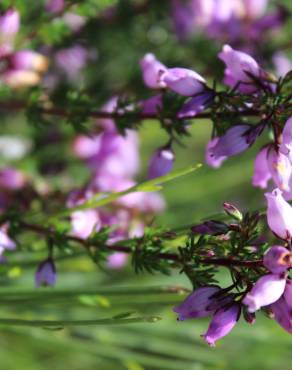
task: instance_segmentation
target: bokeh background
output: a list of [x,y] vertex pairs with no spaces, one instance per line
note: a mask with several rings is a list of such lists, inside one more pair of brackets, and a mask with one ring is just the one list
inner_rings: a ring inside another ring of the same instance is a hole
[[[97,327],[44,329],[3,327],[0,331],[0,370],[62,370],[66,368],[73,370],[94,369],[109,370],[211,370],[215,369],[238,370],[256,369],[271,370],[291,370],[292,346],[291,337],[272,321],[260,314],[254,327],[241,321],[227,338],[222,339],[216,348],[210,348],[199,338],[207,326],[207,320],[191,320],[178,323],[171,308],[185,296],[177,294],[144,293],[144,287],[152,286],[179,285],[190,288],[190,284],[185,277],[175,272],[170,276],[142,274],[136,276],[129,265],[121,270],[101,270],[84,256],[58,262],[58,284],[56,289],[69,288],[104,288],[104,293],[89,297],[81,294],[76,300],[61,296],[59,300],[13,303],[1,302],[1,291],[33,288],[34,262],[40,257],[33,247],[30,259],[23,251],[11,255],[1,274],[0,301],[0,315],[4,317],[86,319],[96,317],[108,317],[124,312],[134,311],[143,314],[160,315],[164,319],[156,323]],[[211,80],[215,77],[220,86],[224,66],[215,57],[224,42],[219,40],[211,40],[202,33],[196,33],[183,42],[179,41],[174,31],[168,1],[119,1],[92,0],[87,2],[96,13],[96,17],[91,17],[80,34],[73,36],[95,51],[95,58],[83,71],[82,79],[74,83],[80,88],[85,87],[96,99],[97,107],[109,97],[118,92],[141,98],[150,97],[150,92],[144,87],[138,62],[145,53],[152,52],[168,66],[182,66],[193,69]],[[254,209],[265,206],[263,192],[251,186],[254,155],[267,138],[263,137],[251,150],[225,163],[222,168],[215,170],[205,166],[196,173],[176,180],[164,186],[162,193],[167,202],[167,211],[155,218],[155,225],[169,228],[198,222],[203,218],[221,211],[222,202],[227,201],[235,204],[242,210]],[[46,163],[55,162],[62,154],[66,159],[65,170],[55,175],[50,175],[45,179],[58,188],[72,183],[81,185],[88,177],[87,168],[71,154],[72,130],[66,126],[62,128],[63,140],[56,144],[35,146],[32,155],[12,163],[19,168],[38,176],[38,169]],[[14,1],[22,13],[24,33],[39,32],[32,39],[32,44],[58,45],[63,47],[73,40],[65,33],[55,31],[53,22],[43,24],[34,0]],[[190,135],[182,139],[183,146],[174,145],[176,155],[175,168],[179,169],[195,163],[204,162],[205,146],[211,135],[212,126],[209,120],[194,120],[189,131]],[[156,121],[146,120],[139,129],[141,152],[141,170],[139,180],[145,180],[148,160],[152,152],[167,141],[167,137]],[[35,137],[36,142],[41,142],[38,129],[30,125],[21,113],[2,113],[0,135],[14,135],[30,138]],[[258,46],[261,59],[266,68],[274,69],[270,57],[273,51],[292,39],[292,23],[290,18],[285,23],[281,32],[273,34],[268,41]],[[104,10],[117,4],[119,10],[112,21],[99,16]],[[71,83],[67,82],[56,93],[61,103],[65,91]],[[280,2],[292,10],[291,0]],[[27,258],[27,264],[20,267],[17,261]],[[127,293],[127,287],[136,288],[136,294]],[[44,127],[41,136],[45,137],[51,129]],[[226,276],[222,270],[220,283],[225,284]],[[122,286],[126,289],[110,294],[112,290]],[[286,48],[286,55],[292,57],[291,50]],[[63,125],[56,118],[54,124]],[[1,162],[7,164],[7,160],[1,158]],[[85,13],[90,11],[85,7]]]

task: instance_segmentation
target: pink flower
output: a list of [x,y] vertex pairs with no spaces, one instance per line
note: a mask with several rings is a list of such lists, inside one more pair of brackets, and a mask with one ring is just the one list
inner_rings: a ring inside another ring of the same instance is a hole
[[194,96],[195,94],[202,93],[206,88],[206,82],[203,77],[194,71],[188,69],[182,68],[170,68],[165,71],[162,76],[161,79],[165,84],[168,88],[181,95],[186,96]]
[[59,13],[63,11],[65,6],[65,4],[64,0],[47,0],[46,3],[46,9],[48,12],[55,13]]
[[261,277],[247,294],[243,300],[243,303],[248,306],[248,312],[254,312],[258,310],[262,307],[267,306],[277,301],[282,295],[284,291],[286,283],[286,279],[278,274],[269,274]]
[[148,53],[141,59],[140,64],[142,70],[144,83],[147,86],[154,89],[159,89],[165,87],[165,83],[161,81],[161,78],[167,69],[153,54],[149,53]]
[[287,121],[284,127],[282,134],[282,142],[280,146],[280,152],[287,156],[292,160],[292,117],[290,117]]
[[276,185],[280,190],[285,191],[290,191],[290,181],[292,173],[292,165],[288,157],[280,152],[278,152],[273,148],[268,149],[268,160],[267,160],[269,171]]
[[212,153],[213,148],[216,146],[220,138],[218,137],[216,137],[214,138],[208,142],[206,150],[205,159],[206,163],[210,166],[214,168],[218,168],[221,167],[222,163],[227,159],[227,156],[222,155],[224,156],[215,157]]
[[269,193],[264,193],[267,200],[268,205],[267,212],[267,221],[270,228],[272,232],[276,234],[279,238],[287,240],[287,239],[291,239],[292,233],[292,207],[287,203],[283,197],[280,189],[276,189]]
[[7,190],[18,190],[25,186],[26,182],[25,176],[20,172],[14,169],[15,168],[5,167],[7,168],[0,169],[0,188]]
[[10,43],[14,38],[14,36],[18,33],[20,25],[20,19],[19,12],[15,9],[8,9],[4,14],[0,16],[0,38],[1,42],[6,42]]
[[271,174],[268,165],[268,160],[267,162],[268,154],[268,147],[265,147],[259,151],[255,159],[254,166],[254,172],[252,180],[252,184],[263,189],[267,187],[267,183],[271,178]]
[[259,66],[257,62],[249,55],[243,52],[232,49],[232,47],[228,45],[224,45],[222,50],[219,54],[219,58],[226,64],[225,73],[225,77],[224,82],[228,85],[234,88],[237,84],[239,90],[244,93],[252,93],[256,91],[257,87],[254,83],[252,76],[261,79],[265,74]]
[[88,209],[87,210],[77,211],[73,212],[71,215],[71,224],[72,226],[71,235],[84,239],[86,239],[91,235],[93,231],[97,231],[101,228],[101,224],[98,213],[96,210]]
[[273,246],[268,249],[264,256],[263,263],[266,268],[271,272],[275,274],[283,273],[284,272],[289,268],[291,267],[292,263],[292,253],[288,251],[286,247],[275,245],[277,246]]

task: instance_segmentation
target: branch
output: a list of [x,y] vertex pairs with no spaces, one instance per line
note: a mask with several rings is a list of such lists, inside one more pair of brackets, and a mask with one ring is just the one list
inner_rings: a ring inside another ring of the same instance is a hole
[[[207,265],[213,265],[226,267],[239,266],[239,267],[254,268],[262,266],[263,263],[262,260],[237,260],[230,258],[205,258],[198,261],[199,263]],[[56,232],[51,228],[44,227],[39,225],[31,224],[20,220],[19,225],[24,229],[32,231],[39,234],[52,237],[56,236]],[[100,247],[100,244],[87,240],[78,237],[67,235],[63,236],[68,240],[80,244],[87,249],[93,246]],[[179,254],[173,253],[164,252],[158,254],[157,258],[164,260],[172,261],[178,263],[182,262],[181,258]],[[133,253],[133,248],[116,244],[118,245],[110,245],[106,247],[113,252],[121,252],[130,254]]]

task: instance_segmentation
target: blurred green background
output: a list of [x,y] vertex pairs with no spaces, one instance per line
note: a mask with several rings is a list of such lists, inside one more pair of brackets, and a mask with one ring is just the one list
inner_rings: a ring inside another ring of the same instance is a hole
[[[141,294],[131,295],[122,293],[112,296],[106,293],[91,297],[83,296],[73,299],[63,297],[58,300],[17,303],[8,305],[0,300],[0,317],[84,319],[107,317],[128,311],[161,316],[162,320],[156,323],[136,324],[125,326],[89,327],[57,330],[25,328],[21,329],[2,327],[0,333],[0,370],[62,370],[66,368],[73,370],[95,369],[102,370],[150,370],[154,369],[175,370],[211,370],[215,369],[238,370],[260,369],[265,370],[291,370],[292,344],[290,336],[275,323],[259,314],[255,325],[251,326],[241,320],[229,336],[220,341],[216,348],[209,348],[199,337],[207,328],[208,320],[191,320],[178,323],[171,308],[185,296],[177,294],[143,294],[143,287],[152,286],[179,285],[190,288],[189,281],[178,273],[169,276],[141,274],[136,277],[129,266],[122,271],[102,271],[85,257],[81,257],[58,263],[58,284],[56,289],[69,288],[100,288],[110,291],[116,287],[141,287]],[[122,90],[142,97],[146,94],[141,79],[138,61],[146,52],[154,52],[165,64],[190,67],[203,74],[207,70],[211,79],[214,74],[219,80],[222,76],[222,65],[212,60],[222,45],[200,38],[193,38],[183,45],[179,44],[173,35],[167,11],[167,2],[153,2],[148,14],[130,15],[125,11],[123,18],[115,24],[97,23],[92,20],[85,29],[83,37],[90,34],[90,45],[97,49],[99,57],[86,71],[89,91],[96,94],[97,103]],[[221,211],[222,202],[226,201],[236,204],[242,211],[264,206],[263,192],[251,186],[254,155],[268,137],[264,137],[251,150],[225,163],[222,168],[215,170],[205,166],[195,173],[166,184],[162,192],[168,204],[167,211],[155,219],[155,224],[167,227],[173,227],[198,222],[201,218]],[[211,123],[207,120],[195,120],[190,128],[190,136],[183,139],[184,147],[175,146],[176,158],[175,169],[204,161],[205,146],[211,134]],[[20,251],[17,257],[12,257],[1,277],[0,294],[8,288],[33,288],[33,279],[35,264],[28,263],[26,267],[20,269],[16,261],[24,256]],[[140,129],[142,164],[140,180],[145,178],[148,158],[153,151],[166,142],[167,138],[156,121],[145,121]],[[13,116],[2,116],[1,134],[13,133],[30,136],[32,129],[21,115]],[[73,176],[78,173],[77,183],[81,183],[87,176],[82,164],[72,160],[66,170]],[[291,39],[291,20],[286,25],[284,33],[272,40],[275,45]],[[26,5],[34,2],[16,1],[25,15],[27,29],[34,27],[29,18],[29,11]],[[19,168],[35,170],[35,163],[26,160],[18,164]],[[49,159],[60,152],[52,146],[46,149],[46,155]],[[34,43],[47,41],[50,32],[45,30]],[[72,138],[69,133],[65,144],[67,151]],[[223,270],[221,280],[224,287],[226,277]],[[60,45],[68,41],[61,38]],[[290,0],[285,3],[291,7]],[[266,45],[268,54],[270,45]]]

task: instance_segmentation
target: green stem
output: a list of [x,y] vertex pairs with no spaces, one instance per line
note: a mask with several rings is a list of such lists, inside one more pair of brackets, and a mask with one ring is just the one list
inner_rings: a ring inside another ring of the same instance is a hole
[[126,319],[112,318],[101,319],[83,320],[28,320],[9,318],[0,318],[0,325],[16,326],[35,327],[40,327],[44,328],[49,327],[53,328],[73,326],[83,326],[106,325],[119,325],[123,324],[144,323],[154,323],[162,319],[158,316],[146,316],[144,317],[130,318]]

